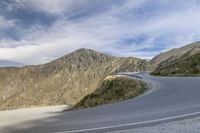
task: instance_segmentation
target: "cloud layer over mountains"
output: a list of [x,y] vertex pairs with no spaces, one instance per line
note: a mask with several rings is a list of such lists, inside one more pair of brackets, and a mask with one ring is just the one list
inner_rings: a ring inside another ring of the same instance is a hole
[[114,55],[123,56],[134,56],[144,58],[151,58],[158,53],[174,47],[178,47],[199,40],[199,35],[200,31],[198,29],[200,21],[200,2],[197,0],[178,0],[180,1],[166,0],[161,1],[159,0],[104,0],[51,0],[46,1],[36,0],[1,0],[0,5],[0,59],[4,59],[16,61],[28,64],[34,64],[45,63],[72,51],[79,48],[83,47],[97,50]]

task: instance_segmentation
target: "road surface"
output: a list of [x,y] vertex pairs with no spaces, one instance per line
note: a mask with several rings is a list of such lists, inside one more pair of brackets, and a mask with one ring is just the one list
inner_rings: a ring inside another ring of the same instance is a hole
[[199,133],[200,129],[200,117],[194,117],[196,118],[187,119],[176,121],[165,123],[158,124],[156,125],[150,126],[139,128],[134,128],[121,131],[107,132],[110,133]]
[[195,117],[200,115],[200,77],[154,77],[147,74],[142,75],[144,81],[152,83],[153,89],[142,95],[136,98],[121,102],[117,103],[100,106],[93,108],[62,113],[58,113],[50,118],[22,123],[4,128],[0,130],[0,132],[10,133],[14,132],[15,133],[56,133],[54,132],[60,133],[89,132],[93,133],[117,131],[126,129],[143,127],[156,124],[182,119]]

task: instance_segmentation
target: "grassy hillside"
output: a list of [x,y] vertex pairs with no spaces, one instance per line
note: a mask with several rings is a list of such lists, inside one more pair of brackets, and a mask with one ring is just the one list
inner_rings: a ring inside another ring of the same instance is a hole
[[90,94],[84,97],[73,109],[77,109],[84,108],[93,107],[99,105],[110,103],[111,103],[124,100],[135,97],[141,94],[147,89],[147,85],[141,81],[139,80],[135,80],[128,77],[121,77],[113,76],[109,76],[107,77],[106,77],[102,84],[99,86],[97,90]]
[[154,72],[152,72],[153,75],[170,76],[200,76],[200,53],[198,53],[190,56],[186,55],[181,58],[174,61],[166,65],[162,65],[157,68],[156,68]]

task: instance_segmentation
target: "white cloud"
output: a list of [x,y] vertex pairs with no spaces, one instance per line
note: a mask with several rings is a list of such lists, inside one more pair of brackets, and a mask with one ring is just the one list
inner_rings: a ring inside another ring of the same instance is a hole
[[9,20],[5,18],[2,16],[0,16],[0,30],[2,28],[6,28],[13,27],[15,24],[15,20]]
[[66,11],[70,11],[78,6],[82,5],[87,4],[87,0],[23,0],[19,1],[19,0],[17,2],[24,6],[32,9],[36,11],[48,13],[57,15],[60,14],[64,13]]
[[[57,20],[52,26],[47,29],[40,25],[33,25],[31,29],[22,30],[24,33],[23,39],[19,41],[11,40],[2,40],[0,43],[0,58],[5,59],[9,59],[29,64],[34,64],[43,63],[59,57],[76,49],[84,47],[98,50],[120,56],[135,56],[145,58],[151,58],[159,52],[157,51],[153,51],[154,48],[161,47],[165,50],[175,47],[182,46],[182,45],[196,41],[200,38],[200,32],[198,28],[200,23],[200,9],[198,5],[190,3],[189,5],[184,5],[184,9],[170,10],[163,14],[158,12],[154,15],[149,17],[141,16],[145,19],[140,20],[135,12],[145,4],[149,0],[139,0],[133,1],[129,0],[124,5],[120,5],[113,7],[109,10],[80,21],[70,21],[63,17]],[[35,10],[55,14],[59,14],[67,10],[71,10],[72,6],[77,3],[73,1],[59,0],[55,3],[56,0],[44,1],[34,0],[36,1],[31,0],[29,3]],[[144,35],[147,37],[140,42],[127,45],[119,44],[125,38],[131,38]],[[143,51],[143,49],[152,49],[152,51]],[[164,41],[164,44],[157,42],[159,41]],[[162,45],[164,46],[157,46]]]

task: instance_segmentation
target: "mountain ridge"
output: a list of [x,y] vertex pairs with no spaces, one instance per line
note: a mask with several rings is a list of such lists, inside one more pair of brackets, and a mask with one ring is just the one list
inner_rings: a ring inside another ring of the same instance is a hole
[[184,57],[176,60],[167,64],[167,65],[157,67],[152,73],[153,75],[168,76],[200,76],[200,63],[199,65],[200,59],[200,53],[195,53],[197,54],[186,56]]
[[168,76],[198,76],[200,73],[199,63],[200,59],[200,42],[196,42],[185,46],[168,51],[157,56],[150,62],[153,63],[157,61],[158,61],[156,65],[155,69],[151,74],[155,75]]
[[185,46],[179,48],[175,48],[167,51],[163,53],[161,53],[153,58],[153,59],[150,60],[150,63],[154,65],[155,67],[159,65],[162,65],[166,63],[166,64],[177,59],[182,58],[182,56],[186,55],[184,54],[194,55],[196,53],[200,52],[200,41],[193,43],[185,45]]
[[147,61],[136,58],[115,57],[88,49],[79,49],[62,57],[48,63],[39,65],[29,66],[25,66],[21,68],[14,67],[10,67],[0,68],[0,93],[2,94],[0,97],[0,109],[10,108],[11,107],[36,106],[46,105],[69,104],[75,104],[79,101],[85,96],[95,91],[99,85],[103,82],[103,79],[107,76],[118,72],[131,71],[144,71],[150,69],[149,64]]

